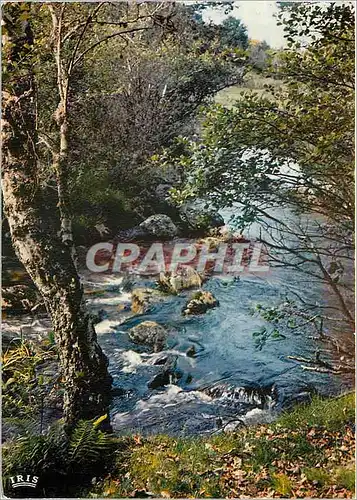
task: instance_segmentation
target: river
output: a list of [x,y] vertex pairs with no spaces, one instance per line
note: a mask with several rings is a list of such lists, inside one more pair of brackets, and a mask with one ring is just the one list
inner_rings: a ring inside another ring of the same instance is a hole
[[[262,318],[251,313],[256,304],[274,305],[286,298],[286,294],[295,291],[309,302],[318,303],[323,300],[324,290],[316,283],[305,284],[299,272],[280,268],[273,268],[264,276],[245,274],[238,280],[231,277],[212,277],[202,286],[219,300],[220,305],[199,316],[183,316],[181,310],[191,291],[175,296],[167,296],[142,315],[133,315],[130,309],[131,295],[129,290],[137,286],[154,287],[154,279],[134,277],[129,281],[118,274],[100,274],[82,270],[82,277],[89,307],[94,312],[100,313],[102,321],[96,325],[99,341],[110,361],[109,368],[114,380],[114,395],[111,413],[114,428],[117,433],[168,433],[174,435],[197,435],[232,429],[237,426],[271,421],[285,408],[297,401],[307,401],[314,392],[326,395],[338,394],[352,386],[351,381],[340,376],[304,371],[296,361],[289,359],[289,355],[307,357],[314,356],[316,344],[304,335],[285,331],[286,338],[282,340],[269,340],[261,350],[256,347],[254,332],[268,325]],[[152,354],[148,349],[131,342],[127,333],[129,329],[144,320],[156,321],[170,330],[166,351]],[[49,320],[37,320],[27,317],[6,318],[2,329],[18,331],[21,324],[23,331],[37,334],[50,329]],[[147,384],[164,368],[160,362],[164,356],[175,362],[175,378],[157,389],[150,389]],[[260,227],[252,227],[249,236],[254,237]],[[224,217],[229,220],[229,212]]]
[[[212,278],[205,283],[203,288],[212,292],[221,305],[203,315],[183,317],[181,311],[189,292],[167,298],[152,307],[148,313],[132,317],[129,312],[130,294],[123,291],[121,277],[117,275],[101,277],[87,275],[87,288],[101,289],[101,295],[88,300],[95,311],[104,310],[105,319],[96,326],[103,347],[110,360],[110,369],[118,395],[113,399],[112,416],[115,430],[120,433],[140,432],[144,433],[199,434],[218,432],[222,426],[226,429],[245,424],[271,421],[284,408],[297,401],[306,401],[314,391],[326,395],[337,394],[351,386],[349,381],[337,376],[306,371],[287,356],[313,357],[317,345],[302,334],[287,332],[284,340],[268,341],[260,351],[256,346],[254,332],[269,324],[251,312],[257,303],[274,306],[293,290],[310,303],[320,303],[323,299],[324,291],[318,283],[306,283],[299,272],[280,268],[273,268],[266,276],[243,274],[238,281],[230,277]],[[152,354],[130,341],[127,334],[128,329],[145,320],[154,321],[170,329],[167,351],[159,354]],[[154,390],[148,388],[148,383],[163,367],[155,364],[164,353],[176,359],[177,378],[164,387]],[[132,286],[154,286],[154,281],[138,279]],[[250,229],[250,237],[255,236],[260,227]],[[193,347],[195,353],[193,357],[186,354]],[[228,221],[230,213],[225,212],[225,217]]]

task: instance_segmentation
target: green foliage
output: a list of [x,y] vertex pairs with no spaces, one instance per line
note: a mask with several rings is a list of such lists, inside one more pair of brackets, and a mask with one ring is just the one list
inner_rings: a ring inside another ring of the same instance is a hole
[[[67,203],[74,218],[77,245],[83,243],[87,232],[88,239],[95,237],[95,232],[87,231],[97,224],[105,224],[113,235],[117,230],[135,224],[139,219],[163,208],[156,205],[155,188],[160,183],[175,183],[176,172],[165,172],[159,168],[154,168],[148,158],[163,146],[171,145],[176,136],[182,133],[194,134],[198,108],[212,99],[218,89],[241,80],[244,55],[237,49],[228,50],[219,46],[217,31],[193,15],[203,9],[204,5],[192,7],[184,4],[141,5],[109,4],[98,5],[71,3],[62,11],[61,3],[50,6],[43,4],[20,6],[29,18],[35,37],[34,51],[27,57],[36,75],[37,91],[36,109],[39,138],[38,149],[38,181],[54,199],[57,180],[52,164],[59,144],[58,129],[54,119],[59,100],[57,70],[53,54],[53,31],[50,7],[61,22],[61,66],[68,69],[69,87],[68,110],[68,156],[65,167],[69,190]],[[218,6],[227,7],[226,2],[220,2]]]
[[[228,50],[220,48],[215,34],[187,19],[187,14],[181,5],[173,18],[178,31],[166,36],[163,43],[154,32],[151,38],[143,37],[133,38],[133,44],[123,47],[121,38],[102,48],[85,64],[80,82],[88,91],[81,93],[73,106],[72,126],[73,130],[71,161],[73,172],[72,195],[74,212],[88,216],[89,212],[95,214],[99,211],[113,221],[111,206],[116,206],[120,217],[115,219],[118,226],[126,222],[120,218],[121,207],[113,202],[115,195],[123,195],[123,210],[130,213],[131,206],[140,216],[155,212],[155,187],[162,183],[174,184],[180,181],[180,172],[174,164],[167,168],[158,162],[154,163],[149,159],[164,146],[175,146],[175,138],[182,133],[192,135],[197,127],[196,118],[199,107],[209,102],[220,88],[240,81],[244,55],[238,50]],[[107,202],[105,192],[113,196]],[[112,56],[117,52],[121,54],[120,58]],[[97,192],[97,201],[92,200]],[[187,24],[182,26],[186,18]]]
[[278,423],[285,428],[293,430],[293,429],[300,428],[312,425],[319,426],[327,430],[332,431],[339,429],[346,422],[353,422],[355,417],[355,394],[352,393],[344,396],[330,399],[324,399],[320,397],[314,397],[313,401],[311,405],[300,405],[291,411],[279,417]]
[[2,414],[4,419],[11,419],[15,416],[19,419],[37,419],[37,425],[40,420],[40,414],[43,410],[44,400],[48,398],[54,382],[50,377],[45,377],[36,370],[38,366],[47,361],[57,359],[57,355],[53,345],[45,343],[40,346],[35,346],[32,342],[22,341],[19,344],[14,343],[2,354]]
[[328,482],[329,482],[330,477],[328,473],[324,470],[319,469],[315,468],[305,468],[303,471],[309,481],[313,481],[317,482],[320,486]]
[[[17,36],[16,42],[10,42],[4,43],[2,54],[2,77],[3,83],[11,88],[13,84],[13,78],[15,74],[18,79],[28,74],[29,67],[31,67],[33,54],[32,37],[24,37],[23,35],[26,30],[31,14],[31,5],[27,1],[20,4],[10,4],[3,8],[2,14],[6,20],[3,24],[2,33],[4,37],[4,41],[7,40],[9,26],[14,40]],[[22,24],[17,24],[14,20],[19,19]],[[15,55],[14,51],[18,52]]]
[[[184,171],[186,182],[172,193],[176,203],[197,197],[206,197],[215,208],[236,207],[232,222],[242,231],[256,221],[262,226],[262,240],[266,243],[272,262],[305,274],[324,283],[332,292],[345,328],[350,329],[353,324],[352,301],[353,287],[349,270],[353,259],[354,201],[354,114],[355,110],[354,81],[354,12],[351,4],[329,4],[328,8],[308,3],[296,6],[284,21],[285,33],[291,47],[279,53],[279,63],[270,69],[269,74],[284,83],[280,86],[268,85],[269,96],[253,91],[242,92],[234,105],[230,108],[217,104],[203,114],[201,139],[182,138],[184,149],[176,156],[168,150],[163,153],[164,161],[179,164]],[[274,218],[274,209],[280,209],[280,214]],[[303,49],[301,36],[306,36]],[[340,276],[335,272],[340,267]]]
[[307,479],[315,484],[320,487],[327,485],[331,485],[336,484],[340,488],[345,488],[350,491],[355,491],[355,471],[352,463],[351,466],[343,467],[339,467],[331,471],[327,471],[323,469],[311,467],[312,468],[304,468],[303,472]]
[[[337,398],[325,399],[314,397],[310,405],[301,405],[279,417],[273,424],[248,428],[238,432],[197,438],[174,438],[162,435],[145,438],[137,436],[120,440],[102,432],[99,428],[104,416],[96,420],[80,422],[70,434],[66,434],[60,421],[44,435],[35,435],[29,431],[23,437],[4,445],[3,458],[3,468],[5,479],[21,470],[40,477],[40,487],[44,496],[54,496],[129,497],[136,490],[148,491],[166,497],[225,497],[234,495],[238,484],[242,495],[255,496],[260,492],[265,492],[268,497],[274,492],[286,497],[291,492],[301,488],[312,497],[324,495],[332,485],[339,490],[352,491],[354,484],[353,471],[350,461],[353,457],[353,434],[348,426],[354,422],[355,402],[354,394],[348,394]],[[96,477],[96,486],[90,486],[92,477]]]
[[95,463],[103,457],[112,443],[110,436],[98,430],[100,424],[103,418],[92,421],[82,421],[78,423],[71,436],[71,439],[69,445],[68,460],[70,464],[77,466],[88,466],[88,463]]
[[[181,440],[180,439],[176,442],[169,438],[162,436],[148,441],[141,450],[145,459],[144,463],[139,458],[139,450],[133,454],[131,458],[132,467],[132,476],[141,478],[142,482],[142,487],[147,488],[151,491],[175,491],[177,495],[185,496],[190,495],[199,496],[202,491],[207,491],[210,497],[219,492],[219,477],[205,477],[205,472],[214,459],[214,453],[209,449],[205,447],[201,440],[192,439],[191,441]],[[195,467],[195,475],[192,474],[192,467]],[[156,449],[154,443],[158,444]],[[170,461],[170,454],[173,459]],[[176,456],[179,460],[174,460]]]
[[[284,87],[270,87],[272,98],[260,96],[255,92],[242,93],[232,109],[217,105],[204,115],[202,141],[186,142],[186,155],[182,155],[177,159],[187,172],[189,184],[183,191],[191,189],[194,195],[205,192],[217,206],[229,206],[237,200],[243,204],[243,212],[238,221],[244,226],[260,215],[261,211],[273,206],[290,205],[300,212],[311,211],[328,216],[332,221],[352,228],[354,208],[353,179],[354,161],[353,157],[354,101],[354,43],[353,39],[354,23],[351,6],[346,5],[342,7],[332,4],[326,10],[319,6],[303,5],[285,27],[296,44],[280,55],[280,67],[276,70],[272,69],[270,74],[284,81]],[[299,47],[297,25],[312,17],[311,26],[306,28],[311,31],[320,27],[320,36],[314,40],[302,51]],[[281,171],[280,166],[285,163],[290,170]],[[320,21],[318,27],[314,19],[318,14]],[[323,21],[330,27],[326,30],[322,25]],[[301,174],[295,169],[298,163]]]
[[264,327],[253,334],[257,348],[261,350],[265,345],[268,340],[283,340],[287,337],[282,332],[287,333],[291,333],[295,335],[322,334],[323,321],[320,315],[315,312],[314,314],[307,312],[299,302],[287,298],[275,306],[269,306],[258,304],[251,311],[252,315],[256,314],[270,324],[270,327]]
[[94,229],[97,224],[103,224],[112,232],[116,230],[118,226],[123,228],[130,227],[136,224],[138,220],[136,215],[133,211],[129,197],[121,186],[117,187],[111,185],[110,177],[107,170],[104,166],[99,166],[87,165],[83,158],[83,164],[79,165],[72,173],[71,193],[72,199],[72,207],[74,215],[73,222],[74,233],[77,244],[87,241],[88,234],[91,234],[93,241],[98,235]]
[[48,334],[48,338],[49,344],[50,346],[54,346],[55,344],[55,338],[54,333],[53,331],[49,331]]
[[290,496],[292,488],[292,482],[287,475],[282,473],[277,473],[279,474],[273,474],[272,484],[272,488],[280,495],[284,497],[286,497]]
[[109,435],[104,433],[99,429],[100,423],[106,416],[96,420],[86,421],[80,421],[70,434],[66,433],[61,420],[54,424],[46,434],[38,435],[29,433],[11,442],[6,443],[3,449],[3,472],[5,479],[22,471],[39,477],[39,485],[45,496],[68,495],[75,487],[77,492],[79,487],[84,488],[89,484],[93,476],[98,476],[110,467],[114,449],[114,439]]
[[[346,372],[353,373],[355,369],[355,364],[353,354],[353,339],[346,337],[344,346],[340,345],[338,338],[333,338],[325,326],[325,317],[323,313],[323,309],[316,306],[310,309],[301,301],[293,300],[288,298],[274,306],[269,306],[258,304],[251,311],[252,314],[256,314],[270,324],[253,334],[257,348],[261,350],[269,339],[274,340],[282,340],[286,338],[286,335],[303,336],[318,341],[314,357],[309,359],[306,358],[294,359],[303,363],[314,364],[321,369],[339,373]],[[325,343],[328,347],[330,352],[334,348],[339,358],[339,362],[334,365],[329,362],[326,354],[323,360],[319,346]],[[306,364],[302,367],[306,370]]]
[[223,46],[231,47],[232,48],[237,47],[245,50],[248,46],[248,34],[247,27],[243,24],[241,20],[232,16],[228,16],[222,23],[220,27],[220,40]]
[[283,340],[287,337],[284,335],[276,328],[269,330],[265,327],[263,327],[259,330],[252,333],[255,343],[255,345],[258,350],[262,350],[266,343],[269,339],[275,341]]
[[338,468],[335,472],[334,480],[340,487],[345,488],[352,491],[355,491],[356,473],[352,463],[350,468],[343,468],[345,467]]

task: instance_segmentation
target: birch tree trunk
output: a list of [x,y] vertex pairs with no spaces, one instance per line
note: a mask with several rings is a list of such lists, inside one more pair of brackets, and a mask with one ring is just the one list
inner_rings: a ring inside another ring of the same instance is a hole
[[53,168],[56,178],[58,197],[58,202],[61,224],[61,233],[62,241],[70,248],[73,261],[76,263],[76,253],[73,239],[71,205],[69,195],[68,177],[69,179],[68,158],[69,126],[68,119],[68,97],[70,77],[70,68],[66,66],[62,58],[62,32],[65,4],[62,3],[57,6],[50,4],[48,6],[52,21],[52,49],[56,65],[57,77],[57,85],[59,101],[57,108],[53,116],[58,132],[58,150],[53,152]]
[[[37,136],[35,128],[35,108],[34,104],[35,84],[31,61],[31,52],[33,40],[30,24],[24,15],[26,8],[20,4],[9,4],[4,7],[3,23],[4,45],[3,122],[2,130],[3,150],[3,202],[10,229],[14,249],[42,296],[52,320],[60,361],[65,390],[64,403],[64,420],[70,428],[80,419],[88,419],[108,413],[110,398],[111,378],[108,372],[108,362],[98,343],[92,320],[85,306],[82,287],[73,262],[69,246],[65,244],[51,223],[45,208],[46,202],[44,194],[37,182],[37,157],[36,152]],[[30,15],[31,4],[25,4]]]

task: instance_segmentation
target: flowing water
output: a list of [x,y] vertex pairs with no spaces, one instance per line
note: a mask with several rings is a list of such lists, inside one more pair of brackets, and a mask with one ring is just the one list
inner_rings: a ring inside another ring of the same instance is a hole
[[[146,433],[199,434],[233,428],[238,425],[270,421],[285,407],[295,401],[307,400],[315,390],[321,394],[339,393],[349,385],[347,381],[335,376],[303,370],[295,360],[287,359],[289,355],[304,357],[312,357],[317,346],[304,335],[284,332],[287,336],[285,340],[268,341],[260,351],[256,346],[254,332],[268,325],[265,321],[251,313],[256,304],[275,305],[286,298],[286,294],[295,291],[310,303],[320,303],[324,292],[319,284],[304,282],[300,273],[284,269],[271,269],[267,276],[244,275],[237,280],[230,277],[209,279],[203,288],[212,292],[221,305],[203,315],[183,317],[181,311],[187,299],[187,293],[170,297],[154,305],[148,313],[131,317],[127,311],[131,296],[123,292],[120,277],[106,277],[105,294],[99,298],[90,299],[92,307],[97,310],[104,309],[106,317],[97,327],[101,343],[110,360],[110,367],[116,389],[112,412],[115,429],[120,433],[141,432]],[[130,341],[127,333],[128,329],[145,320],[155,321],[169,329],[168,347],[164,353],[152,354]],[[156,362],[164,355],[175,360],[175,379],[165,386],[154,390],[148,388],[148,383],[163,367]],[[139,281],[138,286],[153,286],[153,282]],[[103,280],[95,285],[104,288]],[[195,353],[193,357],[186,354],[188,350]]]
[[[225,425],[236,417],[243,418],[245,422],[270,420],[283,406],[296,399],[302,398],[317,389],[319,393],[328,394],[339,392],[343,387],[344,381],[334,376],[304,371],[295,361],[288,359],[287,355],[312,356],[316,346],[302,335],[294,334],[281,341],[268,341],[261,350],[257,349],[252,333],[266,325],[265,321],[251,314],[252,308],[258,303],[274,305],[278,299],[284,299],[287,284],[281,271],[279,277],[272,276],[267,279],[251,276],[242,277],[240,280],[213,278],[204,285],[220,302],[220,306],[200,316],[182,317],[181,310],[187,299],[186,295],[169,297],[164,301],[157,304],[147,313],[125,319],[125,305],[129,304],[129,294],[122,293],[120,284],[115,285],[109,278],[105,298],[91,300],[93,310],[106,310],[106,317],[97,327],[101,344],[110,360],[110,368],[116,390],[112,412],[116,429],[121,432],[137,431],[150,433],[162,432],[195,434],[214,431],[220,422]],[[131,342],[127,334],[128,329],[145,320],[155,321],[170,329],[167,351],[151,354],[143,348]],[[157,390],[148,389],[147,384],[163,367],[154,363],[166,353],[176,359],[176,369],[179,378],[175,382]],[[195,353],[194,357],[185,354],[193,345]],[[305,295],[314,300],[314,290],[310,289]]]

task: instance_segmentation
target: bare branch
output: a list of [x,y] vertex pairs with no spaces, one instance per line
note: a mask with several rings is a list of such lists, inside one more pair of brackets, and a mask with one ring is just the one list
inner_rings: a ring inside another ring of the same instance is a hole
[[87,54],[103,43],[106,42],[111,39],[129,33],[139,32],[148,29],[148,27],[143,27],[141,28],[133,28],[129,30],[114,33],[106,36],[97,42],[96,42],[86,49],[75,59],[73,63],[73,67],[81,61],[85,56]]

